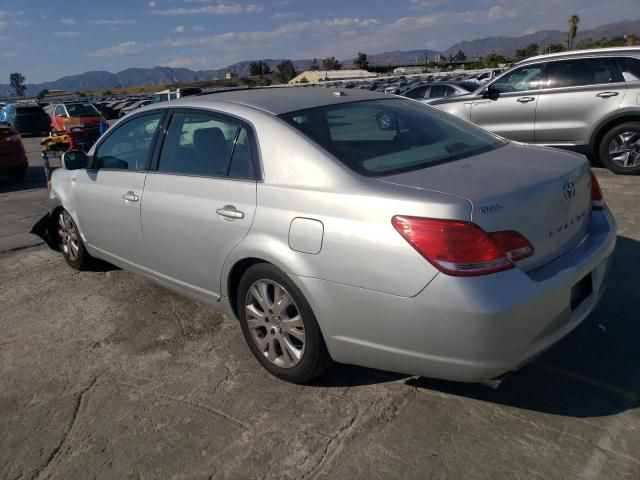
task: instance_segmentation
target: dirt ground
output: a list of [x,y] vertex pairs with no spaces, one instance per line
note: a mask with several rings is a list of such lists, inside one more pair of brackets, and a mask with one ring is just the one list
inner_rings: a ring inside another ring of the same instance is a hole
[[621,177],[597,168],[606,199],[619,222],[619,237],[609,287],[599,307],[577,330],[536,361],[511,376],[498,390],[338,365],[311,386],[290,385],[268,375],[251,356],[236,321],[124,271],[107,267],[90,272],[75,272],[27,231],[44,213],[45,191],[36,138],[25,140],[32,164],[25,182],[15,185],[0,177],[0,469],[2,479],[123,479],[250,478],[273,479],[391,479],[640,479],[640,177]]

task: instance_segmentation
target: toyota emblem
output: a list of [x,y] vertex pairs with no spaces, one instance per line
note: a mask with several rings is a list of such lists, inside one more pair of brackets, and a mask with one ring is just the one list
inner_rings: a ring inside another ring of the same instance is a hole
[[576,190],[575,183],[571,180],[569,180],[564,184],[563,191],[565,199],[569,201],[573,199],[576,195]]

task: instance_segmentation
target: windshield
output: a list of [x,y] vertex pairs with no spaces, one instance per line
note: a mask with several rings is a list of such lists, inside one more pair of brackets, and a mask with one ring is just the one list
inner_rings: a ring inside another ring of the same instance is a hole
[[396,99],[380,100],[356,102],[317,108],[280,115],[283,119],[312,139],[352,169],[366,176],[381,176],[425,168],[432,165],[467,157],[503,146],[505,141],[468,123],[434,109],[412,101]]
[[70,116],[70,117],[89,116],[99,116],[100,114],[97,110],[92,104],[88,103],[80,103],[78,104],[66,104],[65,106]]

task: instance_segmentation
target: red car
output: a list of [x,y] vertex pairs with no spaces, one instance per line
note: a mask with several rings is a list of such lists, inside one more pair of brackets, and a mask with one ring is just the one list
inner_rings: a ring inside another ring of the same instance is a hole
[[92,143],[100,136],[100,123],[106,121],[99,111],[89,102],[72,102],[68,103],[61,103],[54,106],[50,109],[51,121],[51,130],[55,132],[65,131],[71,127],[83,127]]
[[6,174],[10,180],[18,181],[23,179],[28,165],[27,157],[18,131],[11,127],[0,125],[0,174]]

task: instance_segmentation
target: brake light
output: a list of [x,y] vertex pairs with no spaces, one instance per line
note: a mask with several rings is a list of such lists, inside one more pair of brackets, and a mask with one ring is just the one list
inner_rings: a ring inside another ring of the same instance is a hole
[[604,204],[603,195],[598,181],[596,176],[594,174],[591,170],[591,176],[592,184],[591,188],[592,206],[592,210],[603,210]]
[[534,251],[533,247],[527,239],[519,233],[515,231],[502,231],[500,232],[494,232],[489,234],[492,239],[496,242],[512,261],[517,261],[533,255]]
[[472,223],[458,220],[449,220],[402,216],[393,216],[392,221],[393,226],[403,237],[410,244],[426,259],[439,270],[447,274],[457,276],[474,276],[492,273],[514,268],[514,261],[530,256],[533,252],[533,248],[527,240],[515,231],[496,232],[495,236],[488,234],[478,226]]

